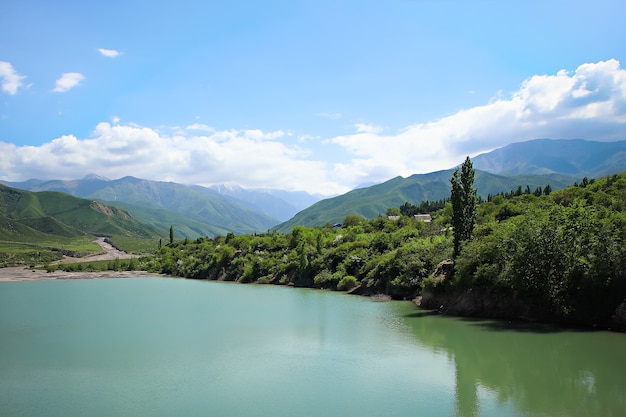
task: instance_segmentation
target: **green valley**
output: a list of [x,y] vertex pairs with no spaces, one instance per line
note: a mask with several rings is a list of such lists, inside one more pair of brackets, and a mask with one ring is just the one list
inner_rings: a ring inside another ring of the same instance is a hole
[[25,263],[38,264],[60,259],[62,255],[81,256],[99,252],[101,247],[92,242],[96,236],[123,236],[155,241],[154,250],[159,237],[166,234],[157,229],[141,223],[124,210],[95,201],[77,198],[63,193],[47,191],[43,192],[29,192],[0,185],[0,261],[3,266]]

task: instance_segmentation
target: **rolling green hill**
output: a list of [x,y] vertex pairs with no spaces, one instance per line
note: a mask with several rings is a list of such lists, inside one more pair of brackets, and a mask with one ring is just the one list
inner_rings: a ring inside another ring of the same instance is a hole
[[201,217],[193,214],[183,214],[164,209],[156,208],[151,208],[119,202],[105,202],[105,203],[125,210],[131,213],[138,220],[145,224],[160,230],[169,230],[170,225],[174,227],[175,237],[185,237],[193,239],[199,237],[225,235],[231,231],[219,225],[209,223]]
[[[416,174],[407,178],[397,177],[383,183],[369,187],[354,190],[340,196],[320,201],[300,212],[290,220],[279,225],[275,229],[280,232],[288,232],[294,227],[298,225],[310,227],[328,224],[341,223],[348,214],[357,214],[367,218],[373,218],[385,214],[387,209],[393,207],[398,207],[406,202],[417,204],[426,200],[432,201],[448,198],[450,194],[450,179],[454,170],[450,169],[427,174]],[[492,174],[482,171],[476,171],[475,184],[479,195],[486,199],[488,194],[494,194],[513,190],[520,186],[524,187],[528,186],[532,189],[549,184],[553,190],[560,189],[572,184],[577,178],[559,174],[542,175],[506,176]]]
[[175,227],[177,236],[196,238],[200,236],[226,235],[229,231],[238,234],[265,231],[280,221],[235,199],[222,196],[216,191],[202,187],[167,182],[146,180],[129,176],[114,180],[108,180],[95,176],[88,176],[81,180],[64,181],[60,180],[41,181],[31,180],[20,183],[6,183],[13,187],[34,191],[58,191],[79,197],[98,200],[108,205],[121,208],[132,214],[137,219],[167,233],[171,224]]
[[4,261],[17,253],[37,252],[40,257],[42,252],[49,252],[78,254],[98,251],[99,247],[91,242],[95,236],[122,236],[148,239],[166,235],[153,227],[142,223],[130,215],[127,211],[98,202],[77,198],[60,192],[30,192],[0,185],[0,261]]
[[[11,188],[0,184],[0,218],[5,224],[22,225],[39,232],[47,234],[71,236],[92,235],[122,235],[142,237],[155,237],[162,233],[136,220],[127,211],[95,201],[78,198],[63,193],[47,191],[43,192],[31,192]],[[10,228],[5,227],[0,233],[7,235],[13,233]],[[12,237],[16,240],[20,240],[20,233],[15,233]]]
[[[277,220],[261,213],[256,212],[240,204],[228,200],[223,197],[200,190],[193,187],[174,183],[151,181],[130,177],[126,177],[119,180],[112,182],[106,187],[92,193],[91,197],[105,201],[109,204],[122,206],[132,213],[146,221],[152,216],[151,224],[157,227],[166,226],[165,230],[169,229],[169,225],[173,224],[180,235],[194,238],[200,236],[211,236],[233,232],[238,234],[259,231],[265,231],[277,223]],[[154,221],[153,214],[158,214],[162,220]],[[137,208],[149,209],[142,210]]]

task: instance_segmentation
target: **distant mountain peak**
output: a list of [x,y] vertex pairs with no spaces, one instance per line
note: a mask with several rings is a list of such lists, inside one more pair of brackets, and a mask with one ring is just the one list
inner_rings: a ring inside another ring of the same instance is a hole
[[626,158],[626,141],[602,142],[579,139],[547,139],[543,138],[524,142],[516,142],[490,152],[482,154],[472,158],[474,168],[496,174],[523,175],[528,174],[543,175],[551,173],[558,173],[580,177],[598,177],[624,170]]
[[244,190],[244,188],[238,185],[232,184],[226,184],[222,183],[224,184],[214,184],[207,187],[216,191],[221,194],[238,191]]
[[90,173],[92,174],[88,174],[81,179],[84,181],[110,181],[110,179],[96,174]]

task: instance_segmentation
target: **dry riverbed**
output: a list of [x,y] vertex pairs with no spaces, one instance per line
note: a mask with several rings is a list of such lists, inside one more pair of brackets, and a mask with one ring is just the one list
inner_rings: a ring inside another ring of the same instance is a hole
[[[24,281],[54,279],[84,279],[107,278],[141,277],[152,276],[156,274],[143,271],[110,271],[88,272],[70,272],[60,271],[48,272],[44,270],[33,269],[23,266],[18,267],[0,268],[0,282],[15,281]],[[61,262],[83,262],[122,259],[129,259],[135,256],[126,252],[120,251],[104,241],[104,238],[100,238],[96,241],[101,247],[104,253],[82,258],[77,258],[65,257]]]

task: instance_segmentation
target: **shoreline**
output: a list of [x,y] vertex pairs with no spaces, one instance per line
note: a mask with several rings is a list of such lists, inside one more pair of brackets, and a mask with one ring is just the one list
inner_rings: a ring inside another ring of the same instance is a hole
[[[161,274],[154,273],[150,273],[146,271],[114,271],[110,270],[90,272],[84,271],[68,272],[61,270],[50,272],[44,270],[32,268],[23,265],[23,266],[0,268],[0,282],[11,282],[66,279],[87,279],[110,278],[128,278],[161,276]],[[51,263],[53,264],[70,263],[108,260],[137,258],[139,256],[118,250],[110,244],[106,242],[104,237],[100,237],[93,241],[101,247],[103,252],[98,254],[81,258],[74,258],[65,256],[62,260]]]
[[26,267],[8,267],[6,268],[0,268],[0,282],[16,282],[31,281],[50,280],[73,279],[91,279],[114,278],[140,278],[157,277],[163,275],[156,273],[151,273],[147,271],[113,271],[109,270],[105,271],[87,272],[83,271],[77,272],[66,272],[61,270],[50,272],[44,270],[34,269]]

